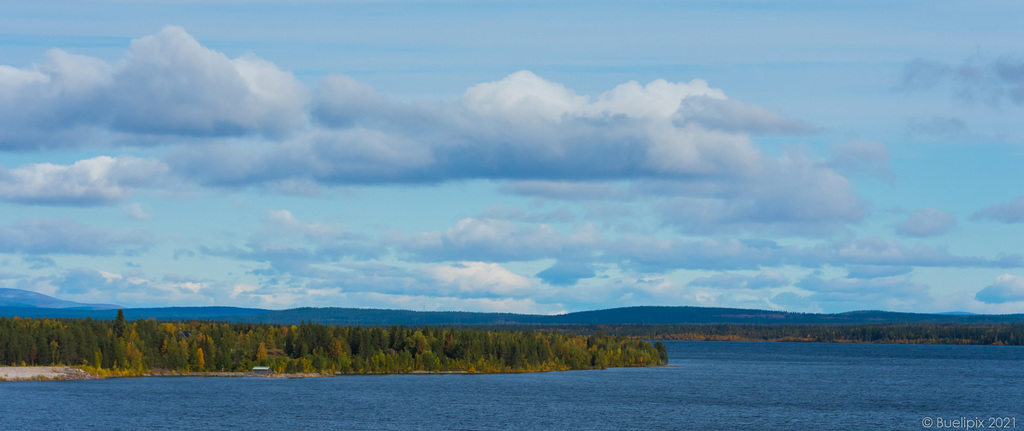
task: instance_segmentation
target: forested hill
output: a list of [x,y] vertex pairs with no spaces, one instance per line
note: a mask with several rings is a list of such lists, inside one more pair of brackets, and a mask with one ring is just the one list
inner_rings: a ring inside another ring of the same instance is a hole
[[[937,314],[903,313],[880,311],[859,311],[833,314],[801,313],[748,309],[693,307],[660,307],[646,306],[577,312],[554,316],[504,313],[450,312],[341,308],[301,308],[284,310],[226,307],[180,307],[124,309],[125,318],[132,320],[153,318],[159,320],[205,320],[285,324],[298,324],[304,321],[324,324],[377,326],[384,325],[509,325],[513,324],[542,325],[644,324],[653,325],[703,324],[714,323],[743,324],[875,324],[898,323],[1024,323],[1024,314],[991,315]],[[96,310],[0,307],[0,316],[93,318],[111,320],[116,316],[116,310]]]

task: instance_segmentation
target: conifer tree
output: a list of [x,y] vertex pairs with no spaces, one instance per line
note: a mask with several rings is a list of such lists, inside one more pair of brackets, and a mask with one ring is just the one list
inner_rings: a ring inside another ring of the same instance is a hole
[[127,327],[122,309],[118,309],[117,315],[113,329],[114,335],[118,337],[123,337],[127,329]]

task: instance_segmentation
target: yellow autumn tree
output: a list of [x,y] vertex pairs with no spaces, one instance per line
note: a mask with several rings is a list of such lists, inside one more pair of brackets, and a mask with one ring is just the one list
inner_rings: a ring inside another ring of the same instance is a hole
[[256,360],[259,362],[266,360],[268,355],[266,347],[264,342],[260,342],[257,349],[256,356]]
[[202,371],[205,367],[205,362],[204,353],[202,348],[198,348],[196,352],[195,367],[196,371]]

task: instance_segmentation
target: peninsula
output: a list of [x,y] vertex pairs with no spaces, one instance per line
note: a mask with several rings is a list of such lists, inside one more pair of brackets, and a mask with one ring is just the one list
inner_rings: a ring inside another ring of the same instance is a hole
[[607,336],[603,334],[577,335],[531,330],[521,331],[392,326],[386,327],[337,326],[303,322],[298,325],[146,320],[126,321],[120,312],[115,320],[0,317],[0,364],[30,366],[34,365],[69,366],[99,377],[116,376],[179,375],[183,373],[245,373],[262,366],[272,373],[335,375],[435,372],[508,373],[651,366],[667,363],[667,354],[663,345],[626,337]]

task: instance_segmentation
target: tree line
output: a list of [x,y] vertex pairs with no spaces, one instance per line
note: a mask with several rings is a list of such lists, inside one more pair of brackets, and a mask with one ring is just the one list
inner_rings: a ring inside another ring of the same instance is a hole
[[1024,324],[894,324],[820,325],[694,324],[690,325],[600,325],[548,326],[548,330],[583,334],[592,333],[604,333],[650,340],[721,341],[826,342],[916,344],[1024,345]]
[[649,366],[667,363],[665,346],[627,337],[592,334],[587,336],[529,329],[524,331],[391,326],[387,327],[335,326],[304,322],[298,325],[287,325],[193,321],[159,321],[149,319],[127,322],[120,312],[115,320],[0,317],[0,364],[21,365],[80,365],[102,375],[133,375],[162,370],[187,372],[248,371],[255,366],[269,366],[274,372],[335,374],[382,373],[405,373],[421,371],[524,372],[621,367]]

